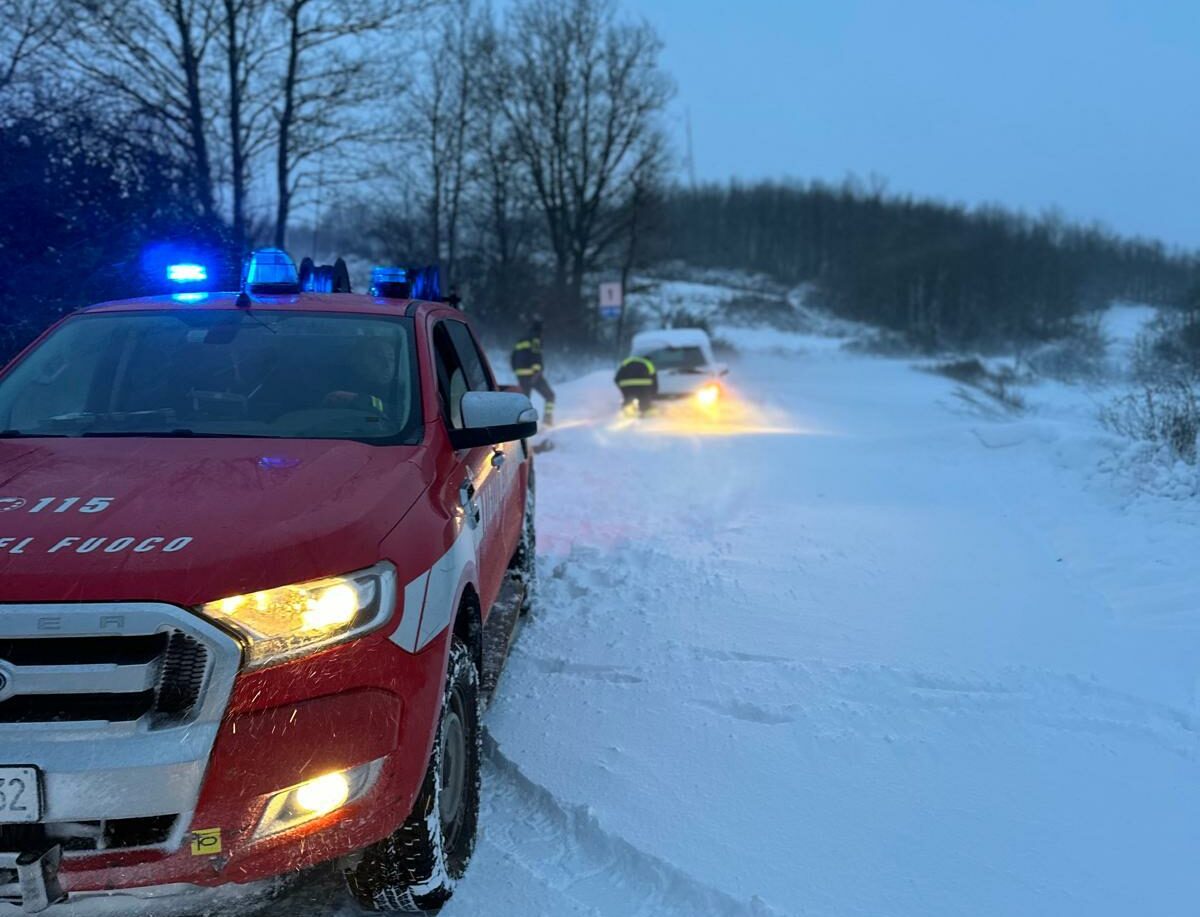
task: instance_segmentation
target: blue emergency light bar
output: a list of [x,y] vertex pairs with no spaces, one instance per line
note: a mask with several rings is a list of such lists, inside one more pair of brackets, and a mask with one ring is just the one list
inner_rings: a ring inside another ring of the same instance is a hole
[[178,263],[167,266],[167,280],[176,283],[194,283],[203,282],[208,279],[207,269],[203,264],[190,263]]
[[243,274],[243,291],[253,294],[269,294],[282,295],[299,293],[301,291],[299,275],[295,264],[287,253],[277,248],[264,248],[254,251],[244,263]]
[[423,299],[436,302],[441,300],[440,271],[437,265],[432,266],[403,268],[391,266],[378,266],[372,269],[370,293],[376,297],[398,299]]
[[410,298],[411,290],[407,270],[399,267],[391,267],[377,266],[372,269],[370,288],[371,295],[382,298],[401,299],[406,299]]

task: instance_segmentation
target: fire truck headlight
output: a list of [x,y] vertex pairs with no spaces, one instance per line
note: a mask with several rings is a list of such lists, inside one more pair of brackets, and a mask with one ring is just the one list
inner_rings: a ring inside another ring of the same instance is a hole
[[238,632],[244,638],[246,668],[255,668],[283,661],[361,636],[385,624],[394,612],[396,592],[396,573],[392,564],[384,562],[366,570],[344,575],[242,595],[236,595],[205,604],[199,608],[201,614]]

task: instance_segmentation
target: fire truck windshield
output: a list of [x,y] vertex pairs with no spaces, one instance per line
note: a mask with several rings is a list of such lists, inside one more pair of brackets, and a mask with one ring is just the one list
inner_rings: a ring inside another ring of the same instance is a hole
[[420,441],[419,399],[411,320],[400,318],[270,311],[213,311],[169,311],[83,315],[64,323],[0,380],[0,430],[6,436],[224,436],[349,439],[394,444]]

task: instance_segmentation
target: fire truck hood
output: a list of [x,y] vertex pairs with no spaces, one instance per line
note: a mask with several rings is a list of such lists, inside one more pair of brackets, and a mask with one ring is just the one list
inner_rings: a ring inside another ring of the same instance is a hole
[[66,438],[0,441],[0,602],[163,601],[188,606],[222,597],[354,571],[379,561],[379,544],[431,482],[418,462],[419,448],[372,446],[348,441],[233,439],[132,439]]

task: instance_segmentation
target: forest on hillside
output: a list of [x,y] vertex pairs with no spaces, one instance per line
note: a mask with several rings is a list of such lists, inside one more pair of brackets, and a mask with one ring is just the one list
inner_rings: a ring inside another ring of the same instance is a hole
[[660,230],[652,235],[653,258],[705,267],[759,272],[785,284],[813,284],[821,303],[841,315],[905,333],[915,345],[930,347],[1044,340],[1070,334],[1075,320],[1118,299],[1172,307],[1193,313],[1200,309],[1200,256],[1167,250],[1160,242],[1122,237],[1104,228],[1075,225],[1057,216],[1034,219],[997,207],[973,209],[897,196],[849,180],[841,185],[769,182],[668,190],[660,200]]
[[0,333],[0,351],[8,355],[62,313],[95,300],[163,291],[163,279],[146,269],[146,253],[165,245],[202,254],[224,286],[236,285],[239,261],[253,246],[284,245],[299,258],[349,256],[361,263],[440,264],[444,288],[456,287],[468,309],[501,337],[541,314],[552,337],[582,350],[609,342],[613,330],[596,315],[595,286],[600,279],[629,278],[664,264],[756,272],[788,285],[807,284],[835,313],[892,329],[923,348],[1055,338],[1073,333],[1076,320],[1115,298],[1175,307],[1194,332],[1200,307],[1200,256],[1055,217],[1032,218],[997,208],[971,208],[889,194],[873,183],[768,182],[687,187],[665,123],[675,87],[660,63],[662,43],[650,25],[625,13],[614,0],[518,0],[499,11],[476,0],[118,0],[0,0]]

